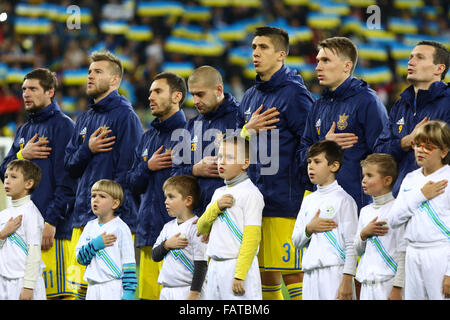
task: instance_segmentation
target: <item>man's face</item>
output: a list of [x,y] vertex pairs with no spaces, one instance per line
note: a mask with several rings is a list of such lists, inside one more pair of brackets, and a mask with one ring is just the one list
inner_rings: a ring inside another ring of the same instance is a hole
[[316,70],[318,79],[320,84],[333,90],[334,90],[349,76],[349,72],[345,72],[349,67],[344,59],[336,54],[328,48],[321,48],[318,53],[316,57],[317,63]]
[[171,92],[170,87],[166,79],[158,79],[153,81],[149,91],[149,97],[150,107],[152,115],[158,118],[163,119],[171,112],[172,106],[172,96]]
[[220,99],[223,89],[218,86],[215,88],[211,86],[200,81],[195,82],[188,82],[189,87],[189,91],[193,97],[194,105],[199,113],[204,114],[217,110],[217,109],[221,102]]
[[433,60],[433,56],[435,51],[434,47],[427,45],[418,45],[412,50],[408,64],[408,69],[407,80],[413,83],[416,82],[431,82],[435,78],[435,74],[437,71],[438,65],[434,64]]
[[282,63],[284,58],[284,54],[280,51],[276,50],[274,45],[269,37],[265,36],[255,36],[252,42],[252,48],[253,52],[252,56],[255,69],[256,73],[262,77],[266,75],[273,75],[279,68]]
[[40,84],[38,79],[26,79],[22,86],[22,94],[26,111],[32,113],[38,112],[47,106],[51,103],[51,97],[55,94],[53,89],[46,91],[42,88]]
[[110,71],[109,61],[96,61],[91,63],[88,72],[88,81],[86,91],[87,95],[94,99],[104,98],[110,90],[112,85],[113,76]]

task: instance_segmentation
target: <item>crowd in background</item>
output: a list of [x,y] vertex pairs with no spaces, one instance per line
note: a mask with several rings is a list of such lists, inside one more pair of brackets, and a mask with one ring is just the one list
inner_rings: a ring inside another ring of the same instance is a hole
[[[95,50],[107,49],[122,56],[125,72],[120,93],[130,99],[145,128],[152,119],[148,110],[148,90],[154,76],[163,71],[171,71],[187,77],[194,68],[203,65],[212,65],[222,73],[225,83],[225,90],[231,93],[239,100],[254,80],[255,73],[250,66],[252,30],[258,26],[266,24],[283,27],[290,32],[291,44],[288,62],[301,73],[308,88],[314,95],[319,96],[321,91],[314,73],[318,42],[328,37],[341,35],[349,37],[357,44],[360,51],[356,76],[365,80],[374,88],[388,110],[405,86],[405,64],[416,39],[435,39],[450,47],[450,39],[448,2],[444,0],[337,0],[333,1],[273,0],[244,0],[240,1],[196,0],[166,2],[118,0],[102,1],[28,1],[1,1],[0,12],[7,12],[7,19],[0,22],[0,136],[13,136],[17,126],[26,120],[22,108],[21,86],[24,74],[31,68],[46,67],[57,73],[60,86],[55,98],[63,111],[74,119],[80,111],[86,110],[88,101],[85,90],[89,54]],[[366,22],[374,18],[366,12],[368,5],[378,5],[382,30],[369,30]],[[68,21],[72,16],[66,10],[72,4],[81,9],[81,25],[70,29]],[[189,95],[183,105],[187,118],[195,116],[196,112]],[[38,20],[42,29],[32,29],[27,21]],[[188,50],[193,43],[203,45],[193,52]],[[52,10],[37,10],[44,7]],[[52,17],[49,12],[57,12]]]

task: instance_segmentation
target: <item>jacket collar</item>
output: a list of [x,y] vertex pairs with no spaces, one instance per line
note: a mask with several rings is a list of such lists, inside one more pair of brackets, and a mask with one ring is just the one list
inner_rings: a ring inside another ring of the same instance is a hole
[[177,128],[184,127],[186,120],[184,112],[180,110],[173,115],[167,119],[161,122],[158,118],[154,119],[151,123],[151,126],[155,128],[157,130],[163,132],[170,132]]
[[[446,90],[449,90],[449,85],[443,81],[436,81],[430,85],[430,89],[426,90],[419,89],[417,96],[418,106],[421,101],[425,101],[429,102],[441,97],[446,94]],[[414,105],[414,99],[416,99],[415,93],[413,84],[411,85],[400,94],[401,98],[408,102],[409,105],[412,106]]]
[[271,78],[267,81],[262,81],[259,75],[256,76],[255,85],[258,90],[265,91],[273,91],[283,83],[287,74],[291,71],[289,68],[284,65],[278,70],[278,71],[273,74]]
[[234,97],[230,94],[225,92],[224,97],[224,98],[222,102],[217,109],[217,110],[209,112],[203,115],[199,115],[202,116],[199,118],[203,118],[208,120],[212,120],[224,117],[228,113],[233,111],[237,109],[235,107],[237,103],[237,102]]
[[121,96],[116,89],[108,95],[107,96],[96,103],[95,103],[93,99],[89,100],[88,106],[98,112],[106,112],[111,110],[121,105],[121,104],[117,102],[121,99]]
[[352,76],[349,76],[340,86],[333,91],[331,91],[328,87],[324,88],[323,93],[322,91],[322,96],[327,98],[331,98],[340,99],[347,98],[354,95],[358,92],[364,87],[368,84],[362,80],[356,78]]
[[40,122],[44,121],[53,116],[56,112],[60,110],[59,106],[56,102],[52,102],[51,104],[41,110],[37,112],[28,114],[28,120],[33,123],[36,122]]

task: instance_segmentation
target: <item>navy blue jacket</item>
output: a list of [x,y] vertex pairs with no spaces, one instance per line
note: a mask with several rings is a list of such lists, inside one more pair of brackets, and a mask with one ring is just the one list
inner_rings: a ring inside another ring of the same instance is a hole
[[388,115],[385,107],[377,96],[375,91],[365,82],[350,76],[333,92],[326,87],[320,97],[314,104],[307,121],[299,153],[300,163],[305,166],[307,159],[307,152],[309,147],[316,142],[324,140],[327,133],[332,125],[333,121],[337,123],[335,133],[353,133],[358,136],[358,141],[353,147],[344,150],[344,162],[336,177],[338,182],[355,200],[359,210],[371,201],[370,196],[364,194],[362,187],[362,171],[359,162],[367,157],[366,156],[374,152],[375,141],[388,121]]
[[[183,142],[189,144],[190,156],[190,162],[186,163],[173,165],[172,175],[179,175],[183,174],[192,175],[192,171],[193,165],[197,163],[205,156],[214,156],[217,154],[219,143],[215,138],[219,139],[227,134],[227,129],[234,131],[236,124],[239,105],[237,101],[232,95],[225,93],[224,100],[216,111],[209,112],[204,115],[200,114],[194,118],[189,120],[185,128],[189,133],[188,141]],[[212,178],[196,177],[201,189],[201,198],[197,207],[193,212],[199,216],[204,212],[211,199],[214,192],[217,188],[224,186],[224,180],[221,178]]]
[[[115,90],[96,104],[92,100],[89,104],[90,109],[80,115],[75,124],[75,130],[66,148],[65,165],[71,176],[79,179],[75,203],[73,221],[73,227],[83,227],[89,221],[96,218],[91,209],[91,186],[100,179],[111,179],[121,184],[124,192],[124,201],[116,212],[130,228],[135,233],[137,218],[137,205],[126,183],[126,175],[132,164],[134,150],[143,132],[141,123],[130,102]],[[90,151],[88,143],[90,136],[101,126],[105,126],[113,131],[108,136],[115,136],[115,143],[111,151],[94,154]]]
[[[276,107],[281,114],[277,117],[281,120],[276,123],[277,129],[268,131],[266,136],[262,132],[250,139],[253,150],[257,150],[258,157],[257,161],[251,159],[251,164],[248,170],[249,176],[264,196],[265,206],[263,210],[263,216],[282,217],[296,217],[299,211],[305,189],[302,181],[306,172],[299,167],[295,160],[295,152],[299,145],[304,128],[305,122],[314,100],[311,94],[304,85],[302,77],[298,75],[296,70],[292,70],[283,65],[268,81],[261,81],[257,75],[255,85],[248,89],[245,93],[240,106],[237,126],[240,128],[251,118],[251,114],[263,104],[263,109],[261,113],[272,107]],[[275,174],[264,174],[263,169],[274,168],[277,161],[278,161],[278,169]],[[279,139],[274,139],[272,147],[271,137],[279,133]],[[270,162],[270,155],[274,155],[279,152],[278,160],[273,156]]]
[[375,151],[377,152],[393,154],[398,164],[399,170],[399,176],[394,186],[393,193],[395,197],[406,174],[418,168],[415,160],[414,151],[410,149],[406,152],[402,150],[400,140],[405,136],[411,133],[416,125],[426,117],[428,117],[432,120],[441,120],[450,123],[450,88],[449,84],[442,81],[438,81],[433,83],[428,90],[418,90],[416,102],[416,106],[414,106],[415,94],[414,87],[410,86],[401,93],[400,98],[394,105],[390,111],[389,118],[389,122],[385,127],[376,144]]
[[74,124],[72,120],[62,112],[55,101],[49,105],[40,111],[29,115],[28,121],[18,128],[14,140],[13,144],[8,154],[3,161],[0,168],[0,174],[3,181],[7,165],[10,162],[17,159],[16,155],[37,132],[40,139],[46,139],[50,142],[47,146],[52,148],[49,158],[43,159],[37,159],[31,160],[41,168],[42,176],[41,182],[31,195],[31,198],[41,213],[45,221],[56,227],[55,239],[70,239],[72,234],[72,228],[70,219],[75,198],[76,180],[70,177],[68,173],[64,168],[64,156],[67,143],[74,131]]
[[138,145],[135,149],[133,165],[127,176],[128,183],[132,189],[134,193],[142,195],[139,209],[136,246],[153,246],[164,225],[173,218],[168,215],[165,205],[165,197],[162,188],[164,181],[171,176],[171,168],[155,171],[151,171],[148,167],[147,163],[155,151],[157,151],[163,144],[164,148],[163,153],[170,151],[178,141],[172,141],[171,137],[174,130],[179,129],[183,129],[186,123],[184,112],[180,110],[169,118],[161,122],[157,119],[153,120],[151,124],[151,128],[143,134]]

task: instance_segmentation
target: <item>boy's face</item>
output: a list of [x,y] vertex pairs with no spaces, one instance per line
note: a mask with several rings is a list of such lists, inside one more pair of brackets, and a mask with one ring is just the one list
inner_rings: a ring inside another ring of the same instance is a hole
[[33,179],[25,180],[24,176],[21,170],[17,169],[12,169],[8,168],[5,173],[4,185],[5,189],[6,195],[11,197],[12,200],[20,199],[28,195],[29,191],[32,187],[34,183]]
[[91,192],[91,204],[92,210],[95,215],[100,218],[108,217],[109,215],[113,215],[114,210],[118,208],[119,204],[119,200],[113,198],[112,196],[105,192],[96,190]]
[[176,190],[176,188],[168,186],[164,189],[164,194],[166,198],[165,203],[166,209],[170,217],[178,217],[182,215],[188,208],[187,198],[184,198],[182,194]]
[[311,182],[320,186],[325,186],[330,184],[334,182],[335,178],[335,173],[339,167],[339,163],[335,162],[328,166],[328,161],[325,157],[325,153],[322,153],[307,159],[308,164],[307,168],[309,177]]
[[390,187],[392,182],[392,177],[388,176],[382,176],[379,172],[378,165],[374,164],[369,164],[362,167],[362,171],[363,177],[362,182],[362,186],[364,193],[371,196],[376,197],[386,194],[391,191]]
[[232,143],[222,143],[219,148],[217,157],[217,161],[219,176],[223,179],[228,181],[234,178],[244,172],[248,168],[249,164],[248,159],[244,159],[243,150],[240,154],[236,145]]

